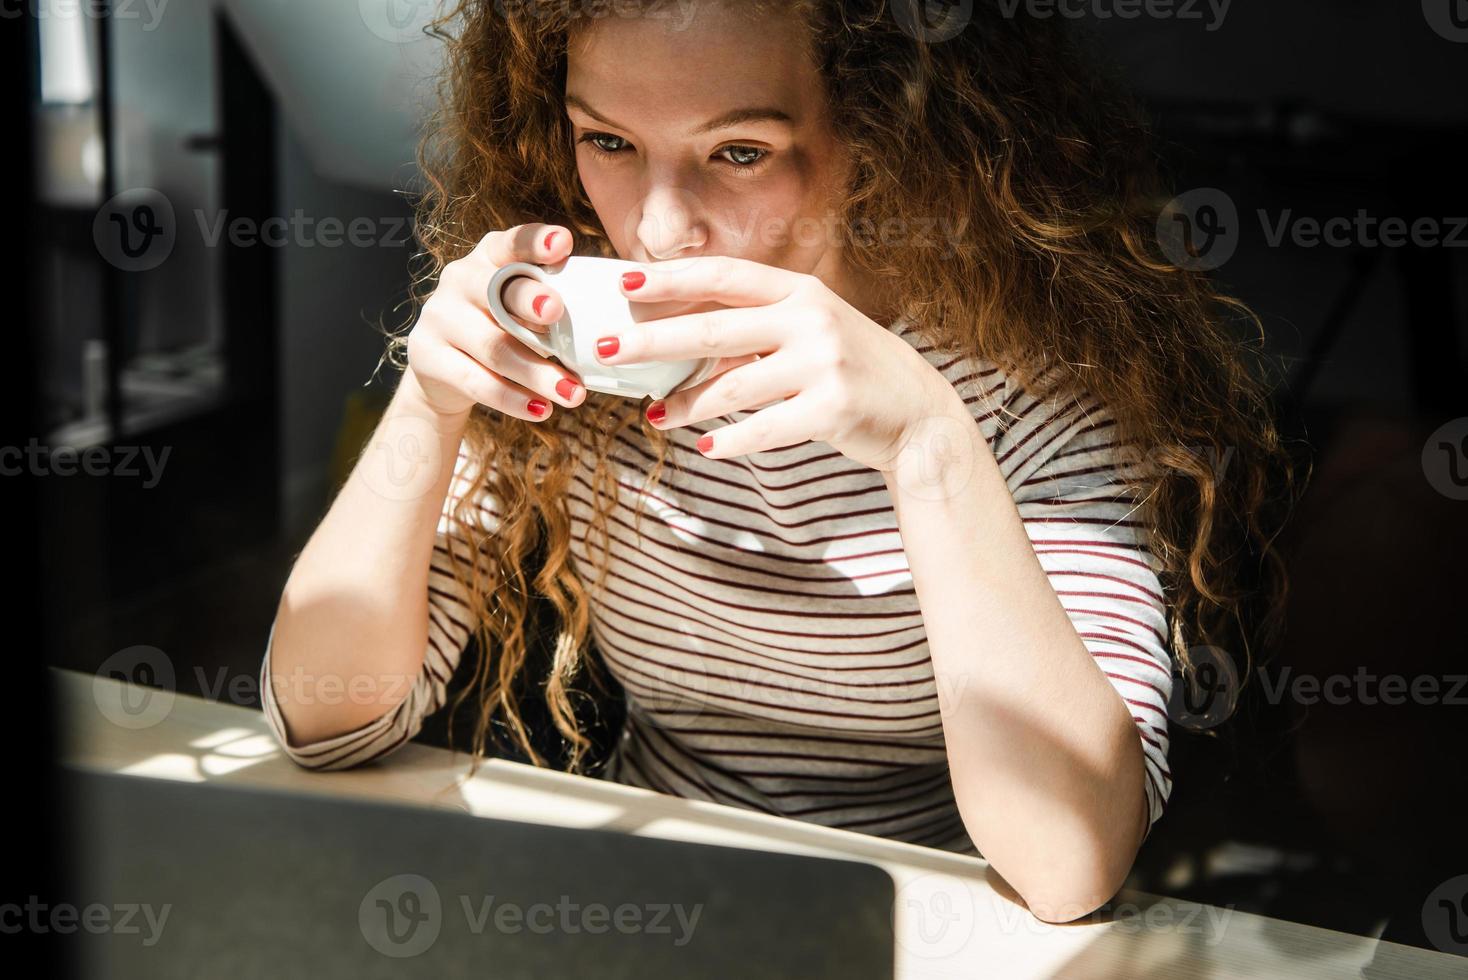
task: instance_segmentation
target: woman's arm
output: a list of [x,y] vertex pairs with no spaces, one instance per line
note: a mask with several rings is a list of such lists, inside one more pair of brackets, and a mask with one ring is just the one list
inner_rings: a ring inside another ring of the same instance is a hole
[[410,366],[405,373],[369,443],[330,508],[297,559],[282,594],[268,651],[271,692],[284,720],[290,744],[314,742],[356,730],[392,711],[406,699],[423,668],[429,615],[429,571],[437,527],[469,416],[445,417],[425,405]]
[[[495,270],[515,261],[551,264],[571,252],[573,236],[561,226],[532,223],[486,234],[468,254],[445,265],[407,340],[409,364],[373,437],[294,566],[284,589],[262,671],[266,713],[293,757],[304,764],[330,758],[332,767],[363,761],[406,740],[443,691],[468,629],[459,623],[432,624],[429,594],[436,547],[457,546],[460,530],[443,510],[460,463],[459,448],[477,404],[532,423],[549,418],[551,401],[571,408],[584,400],[585,391],[568,372],[495,325],[483,287]],[[563,314],[555,289],[518,276],[505,288],[505,304],[527,327],[543,332]],[[437,646],[443,660],[437,672],[424,670],[429,645]],[[460,605],[464,597],[440,590],[439,607]],[[480,522],[498,522],[481,504]],[[459,556],[478,563],[481,554]]]
[[[1133,711],[1134,698],[1155,713],[1164,712],[1169,679],[1158,628],[1164,620],[1154,576],[1133,551],[1125,578],[1086,572],[1046,570],[1032,541],[1004,470],[959,393],[950,387],[935,397],[934,423],[923,426],[900,464],[886,475],[928,637],[956,798],[967,829],[982,855],[1019,891],[1037,918],[1066,922],[1095,910],[1118,891],[1162,802],[1143,749],[1145,738],[1160,739]],[[1105,473],[1072,482],[1072,498],[1038,500],[1036,520],[1055,525],[1069,555],[1125,556],[1132,501],[1117,499]],[[1116,671],[1097,662],[1107,641],[1084,642],[1077,626],[1087,606],[1100,617],[1132,602],[1114,621],[1133,621],[1150,642],[1147,659],[1128,649],[1137,639],[1118,632],[1114,656],[1131,658],[1130,670]],[[1086,430],[1084,417],[1029,430],[1025,445],[1013,445],[1014,458],[1054,453],[1058,430]],[[1088,598],[1062,603],[1051,577],[1066,574],[1090,576],[1075,589]],[[1074,471],[1096,461],[1071,449]]]

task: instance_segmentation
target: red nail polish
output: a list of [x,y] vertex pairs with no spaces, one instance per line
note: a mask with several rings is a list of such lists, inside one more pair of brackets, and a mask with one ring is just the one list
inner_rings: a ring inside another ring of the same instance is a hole
[[702,453],[706,453],[712,448],[713,442],[713,437],[706,434],[699,439],[697,443],[698,450]]
[[557,232],[555,231],[550,231],[546,236],[543,243],[546,250],[550,250],[552,246],[552,243],[556,236]]
[[578,387],[577,383],[568,378],[563,378],[557,384],[556,391],[563,399],[570,400],[573,396]]
[[625,290],[632,291],[638,289],[644,284],[646,278],[644,273],[640,271],[630,271],[622,274],[622,283]]
[[533,311],[537,317],[542,317],[544,307],[550,297],[547,295],[543,294],[536,297],[532,304]]
[[647,409],[647,416],[650,421],[655,423],[663,420],[666,415],[666,407],[664,401],[656,401]]
[[538,417],[545,415],[548,410],[547,403],[540,399],[533,399],[528,402],[527,408],[530,413]]
[[602,337],[597,342],[597,351],[599,356],[604,357],[609,357],[615,355],[619,348],[619,338],[615,337]]

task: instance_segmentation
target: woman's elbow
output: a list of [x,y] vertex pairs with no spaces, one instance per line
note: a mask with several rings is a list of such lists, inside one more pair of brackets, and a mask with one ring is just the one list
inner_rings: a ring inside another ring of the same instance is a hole
[[1038,892],[1021,893],[1031,914],[1041,921],[1056,924],[1072,922],[1090,915],[1102,907],[1120,888],[1119,881],[1115,887],[1098,886],[1083,882],[1066,883]]
[[1099,855],[1094,861],[1072,862],[1070,868],[1056,869],[1056,873],[1018,890],[1031,914],[1043,921],[1057,924],[1071,922],[1090,915],[1100,909],[1121,890],[1135,857],[1134,852],[1124,856],[1119,854]]

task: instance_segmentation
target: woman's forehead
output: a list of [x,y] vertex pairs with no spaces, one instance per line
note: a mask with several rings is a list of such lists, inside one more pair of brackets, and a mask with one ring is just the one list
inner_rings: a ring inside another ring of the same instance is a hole
[[657,118],[660,123],[685,124],[691,129],[734,108],[777,107],[797,123],[818,108],[821,90],[818,74],[810,61],[802,32],[793,28],[793,14],[780,14],[756,17],[730,11],[724,4],[705,5],[679,29],[680,21],[611,14],[591,20],[575,35],[568,50],[567,93],[613,120]]

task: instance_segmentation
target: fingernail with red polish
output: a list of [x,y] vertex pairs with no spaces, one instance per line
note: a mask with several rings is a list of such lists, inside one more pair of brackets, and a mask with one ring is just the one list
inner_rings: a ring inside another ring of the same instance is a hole
[[556,231],[551,231],[546,236],[543,243],[545,249],[550,250],[557,233]]
[[650,405],[647,411],[647,416],[650,421],[656,423],[662,421],[666,415],[666,407],[664,401],[656,401]]
[[572,398],[578,387],[577,383],[568,378],[563,378],[557,383],[556,390],[561,397],[569,401]]
[[623,288],[628,291],[632,291],[640,288],[645,282],[646,278],[644,273],[640,271],[630,271],[622,274],[622,280]]
[[539,417],[545,415],[548,410],[548,404],[540,399],[531,399],[527,405],[527,410],[533,415]]
[[547,295],[543,294],[536,297],[532,304],[533,311],[537,317],[542,317],[544,307],[550,297]]
[[698,450],[702,453],[707,453],[712,447],[714,438],[710,435],[704,435],[698,440],[697,445]]
[[618,352],[619,346],[619,338],[614,336],[600,338],[597,342],[597,352],[599,356],[603,358],[613,356]]

